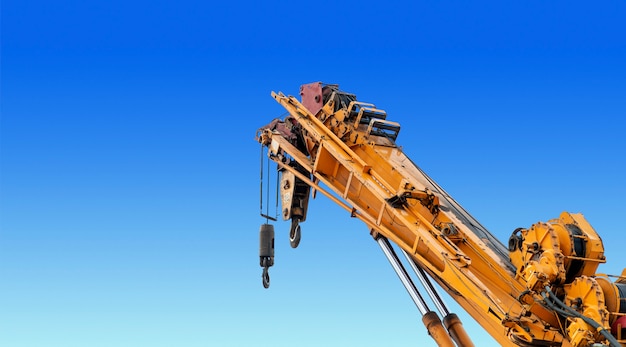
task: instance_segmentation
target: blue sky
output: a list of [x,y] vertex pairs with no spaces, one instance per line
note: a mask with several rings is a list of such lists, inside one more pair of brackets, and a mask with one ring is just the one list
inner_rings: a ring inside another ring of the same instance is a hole
[[[2,85],[0,219],[0,345],[13,347],[130,346],[401,346],[412,345],[435,346],[422,327],[417,311],[364,226],[321,196],[312,202],[299,249],[288,248],[288,223],[277,223],[276,265],[271,269],[272,288],[262,289],[258,261],[259,146],[254,140],[255,130],[284,112],[268,95],[274,90],[296,95],[300,84],[316,81],[331,82],[388,111],[389,118],[403,125],[398,141],[407,154],[503,242],[514,228],[557,217],[561,211],[582,212],[604,239],[608,261],[599,271],[619,274],[626,263],[623,249],[625,178],[626,54],[626,6],[621,0],[597,3],[564,1],[511,3],[491,2],[348,2],[268,3],[184,1],[43,2],[23,0],[2,2]],[[458,312],[477,344],[495,347],[495,343],[462,312]]]

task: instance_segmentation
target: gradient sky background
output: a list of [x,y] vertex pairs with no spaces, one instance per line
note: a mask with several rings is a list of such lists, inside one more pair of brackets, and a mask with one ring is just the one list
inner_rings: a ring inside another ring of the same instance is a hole
[[[301,84],[316,81],[334,83],[381,108],[403,127],[398,140],[409,156],[504,243],[514,228],[557,217],[561,211],[582,212],[604,239],[608,261],[599,271],[619,274],[626,263],[624,236],[626,75],[626,4],[622,1],[585,2],[549,1],[468,3],[455,1],[405,3],[393,1],[358,2],[116,1],[2,1],[2,84],[0,242],[0,345],[8,347],[239,346],[435,346],[420,322],[419,314],[365,227],[322,196],[312,201],[299,249],[288,248],[288,222],[276,223],[276,264],[271,270],[272,288],[263,290],[258,263],[259,195],[259,146],[254,140],[255,130],[284,112],[269,94],[273,90],[296,95]],[[495,347],[496,343],[456,308],[477,345]]]

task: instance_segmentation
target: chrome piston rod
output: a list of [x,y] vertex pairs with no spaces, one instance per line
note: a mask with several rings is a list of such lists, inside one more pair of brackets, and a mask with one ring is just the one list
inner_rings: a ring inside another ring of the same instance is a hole
[[426,277],[427,275],[423,269],[417,265],[412,257],[403,249],[402,252],[411,267],[427,293],[431,298],[434,304],[442,316],[443,317],[447,316],[450,313],[445,303],[430,280]]
[[393,249],[388,241],[385,237],[379,236],[375,239],[379,245],[409,294],[422,315],[422,320],[433,340],[441,347],[456,347],[450,336],[448,334],[436,312],[430,311],[426,303]]
[[430,311],[426,303],[404,267],[401,263],[391,245],[385,237],[379,236],[376,240],[385,255],[407,291],[422,315],[424,315]]
[[451,337],[458,347],[474,347],[474,345],[464,328],[458,316],[454,313],[450,313],[445,303],[432,283],[425,272],[405,250],[402,250],[403,254],[421,283],[437,308],[443,317],[443,324]]

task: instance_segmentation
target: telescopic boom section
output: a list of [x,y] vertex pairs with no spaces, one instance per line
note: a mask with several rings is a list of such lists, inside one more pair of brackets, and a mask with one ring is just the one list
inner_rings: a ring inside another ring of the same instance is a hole
[[[594,300],[584,309],[587,299],[567,298],[574,295],[591,293],[596,296],[605,295],[619,304],[623,301],[622,283],[626,283],[626,278],[621,277],[615,282],[594,280],[597,264],[604,261],[601,239],[581,215],[563,213],[559,219],[514,231],[507,248],[500,242],[406,156],[395,143],[401,125],[386,119],[386,113],[373,105],[357,101],[354,95],[340,91],[337,85],[324,85],[318,82],[301,87],[302,103],[292,96],[272,92],[273,98],[288,111],[289,115],[284,121],[276,121],[260,130],[258,140],[268,148],[268,156],[277,163],[281,171],[291,173],[299,183],[304,183],[323,194],[366,224],[375,239],[382,236],[399,246],[422,269],[431,277],[503,346],[585,346],[593,344],[619,346],[614,335],[621,338],[621,325],[615,329],[611,339],[605,334],[626,310],[626,304],[606,308],[602,300]],[[552,296],[565,304],[579,304],[581,308],[572,310],[579,313],[580,317],[570,312],[568,316],[553,307],[561,305],[555,300],[551,300],[546,288],[551,288]],[[598,326],[581,318],[592,315]]]

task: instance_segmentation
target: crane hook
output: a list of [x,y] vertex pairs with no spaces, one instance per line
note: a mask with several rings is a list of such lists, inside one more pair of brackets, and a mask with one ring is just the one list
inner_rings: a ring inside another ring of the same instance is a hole
[[300,242],[301,238],[301,228],[299,224],[299,219],[295,217],[292,217],[291,227],[290,229],[289,236],[290,246],[293,248],[297,248]]
[[270,267],[266,266],[265,266],[262,273],[262,279],[263,287],[267,289],[270,285],[270,278],[268,268]]

